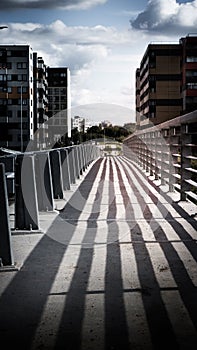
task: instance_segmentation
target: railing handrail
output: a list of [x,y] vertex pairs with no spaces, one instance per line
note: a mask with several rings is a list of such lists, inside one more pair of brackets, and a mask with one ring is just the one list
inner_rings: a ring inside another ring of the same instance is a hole
[[173,191],[176,190],[180,192],[180,199],[185,200],[189,199],[197,203],[197,177],[196,173],[197,159],[197,144],[196,140],[197,132],[197,110],[193,111],[193,112],[186,114],[149,128],[138,130],[124,140],[123,152],[126,157],[130,158],[151,175],[155,176],[155,180],[161,180],[161,184],[165,184],[169,185],[169,191]]

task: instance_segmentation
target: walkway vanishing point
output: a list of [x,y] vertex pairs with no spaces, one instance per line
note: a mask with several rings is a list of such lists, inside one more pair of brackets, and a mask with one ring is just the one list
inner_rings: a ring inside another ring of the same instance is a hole
[[197,223],[189,204],[179,202],[173,197],[151,182],[140,169],[125,157],[104,157],[94,161],[78,183],[78,187],[73,186],[60,212],[41,214],[41,225],[44,232],[16,234],[12,237],[15,260],[20,266],[18,271],[0,273],[0,336],[2,348],[35,349],[94,350],[163,349],[196,349],[197,345]]

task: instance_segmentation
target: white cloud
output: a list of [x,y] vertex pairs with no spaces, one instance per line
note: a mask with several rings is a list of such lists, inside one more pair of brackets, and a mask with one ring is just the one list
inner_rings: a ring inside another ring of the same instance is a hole
[[131,108],[135,107],[131,102],[132,98],[128,92],[132,85],[131,71],[136,68],[137,62],[136,48],[134,53],[133,45],[137,43],[138,39],[134,32],[130,30],[121,31],[113,27],[102,26],[100,25],[90,27],[86,26],[67,26],[62,21],[58,20],[47,25],[36,23],[10,23],[7,30],[1,32],[1,44],[30,44],[34,51],[43,58],[46,64],[50,66],[68,66],[71,72],[71,89],[72,105],[82,105],[90,103],[114,103]]
[[129,122],[134,122],[135,120],[135,112],[129,108],[126,107],[121,105],[117,101],[116,103],[96,102],[98,103],[92,102],[94,103],[83,104],[76,106],[73,107],[71,111],[71,116],[73,117],[77,115],[79,115],[93,121],[93,122],[97,122],[107,120],[111,121],[113,125],[122,125]]
[[179,4],[176,0],[149,0],[148,4],[146,9],[138,15],[136,19],[131,21],[131,26],[136,29],[145,30],[153,32],[163,32],[171,34],[176,33],[187,33],[196,31],[197,23],[197,0],[191,2],[183,3]]
[[55,9],[59,8],[67,10],[85,10],[92,7],[103,4],[107,2],[107,0],[54,0],[28,0],[30,1],[24,0],[1,0],[1,11],[11,9],[11,10],[15,9]]

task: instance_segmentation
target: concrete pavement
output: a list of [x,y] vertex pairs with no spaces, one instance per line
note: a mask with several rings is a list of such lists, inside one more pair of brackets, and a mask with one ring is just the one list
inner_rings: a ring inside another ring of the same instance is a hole
[[56,201],[57,212],[40,213],[41,232],[12,232],[14,258],[19,271],[0,272],[0,339],[5,348],[17,346],[21,349],[111,350],[144,349],[165,349],[169,347],[176,349],[196,349],[197,339],[197,246],[197,225],[195,217],[196,207],[188,203],[177,202],[176,194],[169,195],[158,183],[154,184],[134,165],[123,157],[105,157],[93,162],[81,179],[69,191],[65,192],[64,200]]

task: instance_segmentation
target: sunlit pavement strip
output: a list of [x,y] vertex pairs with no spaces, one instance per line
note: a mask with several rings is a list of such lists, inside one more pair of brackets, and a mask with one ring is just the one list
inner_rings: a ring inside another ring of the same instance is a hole
[[[0,273],[0,289],[2,297],[0,301],[0,310],[7,310],[5,305],[1,305],[4,299],[9,303],[9,296],[12,297],[12,314],[21,319],[21,335],[24,344],[20,349],[50,349],[95,350],[166,349],[171,346],[175,349],[196,349],[197,339],[197,292],[197,255],[196,242],[197,236],[195,222],[191,217],[181,217],[180,212],[150,185],[140,171],[124,158],[107,157],[102,159],[95,176],[86,186],[91,186],[88,196],[84,200],[83,210],[75,217],[65,210],[65,215],[58,215],[58,211],[51,213],[41,213],[42,234],[29,234],[13,236],[13,248],[15,258],[22,267],[18,272]],[[68,202],[78,206],[77,201],[72,201],[72,195],[83,186],[84,175],[65,195],[64,201],[56,201],[57,209],[62,209]],[[30,297],[34,303],[35,294],[37,298],[35,305],[39,306],[33,317],[22,315],[33,309],[25,300]],[[44,261],[47,265],[31,265],[32,255],[36,257],[36,251],[40,252],[37,260]],[[10,321],[3,318],[0,333],[4,336]],[[16,334],[12,328],[6,334],[11,338],[19,340],[20,334]],[[97,165],[95,161],[85,174],[90,174]],[[48,257],[42,240],[45,240],[50,251]],[[42,281],[43,276],[48,286],[46,290]],[[15,296],[19,292],[21,297],[14,302]],[[154,196],[159,200],[158,206],[154,202]],[[193,207],[187,205],[187,209],[192,213]],[[17,291],[16,286],[21,289]]]

